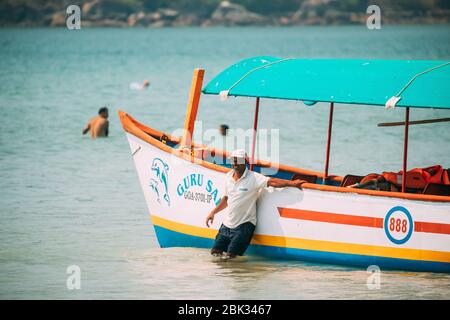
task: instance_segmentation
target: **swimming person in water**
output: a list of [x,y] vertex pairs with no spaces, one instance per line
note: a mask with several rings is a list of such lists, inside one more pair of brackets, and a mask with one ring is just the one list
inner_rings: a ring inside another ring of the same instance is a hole
[[86,126],[82,131],[83,135],[90,131],[91,137],[92,138],[103,137],[107,137],[109,133],[109,129],[108,112],[108,108],[106,107],[101,107],[98,112],[98,116],[95,117],[90,120]]
[[130,89],[135,90],[142,90],[147,89],[150,85],[150,81],[146,79],[142,82],[144,83],[140,83],[134,82],[130,83]]
[[141,90],[144,89],[148,88],[150,84],[150,81],[146,79],[143,81],[142,87],[141,85]]
[[239,255],[243,255],[250,243],[256,226],[257,221],[256,202],[262,189],[271,186],[276,188],[289,187],[295,187],[299,188],[307,181],[301,180],[287,180],[276,178],[270,178],[256,172],[247,169],[248,159],[244,150],[239,149],[232,152],[230,157],[233,170],[229,171],[226,175],[225,182],[225,193],[218,205],[211,212],[206,218],[206,224],[208,228],[212,222],[215,215],[224,209],[228,207],[228,213],[223,222],[215,239],[211,254],[215,256],[220,256],[225,260],[233,258]]

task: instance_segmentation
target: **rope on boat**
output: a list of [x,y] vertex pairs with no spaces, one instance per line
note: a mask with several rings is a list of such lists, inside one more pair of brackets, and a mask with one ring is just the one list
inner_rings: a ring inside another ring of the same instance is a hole
[[389,99],[386,103],[386,107],[387,109],[392,108],[394,108],[396,104],[401,98],[400,96],[412,83],[414,81],[420,76],[439,68],[444,67],[450,64],[450,62],[446,62],[446,63],[430,68],[422,72],[415,75],[399,92],[394,96]]
[[252,73],[260,69],[268,67],[272,65],[280,63],[285,61],[292,60],[294,59],[292,58],[286,58],[284,59],[283,59],[266,64],[262,66],[257,67],[253,69],[248,72],[232,85],[228,90],[224,90],[219,93],[221,100],[226,100],[228,96],[228,93],[239,83]]
[[141,151],[141,146],[139,146],[133,153],[132,151],[132,156],[134,156],[140,149]]

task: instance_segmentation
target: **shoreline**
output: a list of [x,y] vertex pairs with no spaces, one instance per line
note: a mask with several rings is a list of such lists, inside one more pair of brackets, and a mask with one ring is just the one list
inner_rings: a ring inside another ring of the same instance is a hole
[[[112,29],[135,30],[147,30],[170,29],[201,29],[205,30],[210,29],[251,29],[256,28],[261,29],[268,28],[280,29],[287,28],[291,29],[309,27],[317,28],[318,27],[326,28],[341,27],[353,27],[360,26],[365,28],[366,24],[348,24],[312,25],[308,24],[300,25],[302,24],[290,25],[233,25],[235,26],[221,25],[206,26],[196,25],[170,26],[153,27],[147,26],[132,26],[134,27],[126,26],[115,26],[89,25],[87,26],[82,24],[80,29]],[[401,27],[403,26],[414,27],[450,26],[450,22],[434,23],[419,23],[406,22],[402,23],[394,23],[390,24],[386,23],[381,25],[380,31],[385,27]],[[67,29],[66,25],[54,26],[32,25],[0,25],[0,30],[15,29],[46,29],[50,30]]]

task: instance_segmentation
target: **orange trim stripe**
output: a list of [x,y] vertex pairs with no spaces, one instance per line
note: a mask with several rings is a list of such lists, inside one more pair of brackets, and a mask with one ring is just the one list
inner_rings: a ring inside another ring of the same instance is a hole
[[350,225],[369,227],[382,228],[383,226],[383,219],[379,218],[363,216],[359,216],[333,213],[313,211],[296,209],[288,208],[278,208],[279,213],[281,217],[288,218],[321,222]]
[[444,234],[450,234],[450,224],[433,223],[427,222],[415,222],[414,225],[414,231],[419,232],[431,233]]
[[[383,218],[372,217],[351,215],[305,210],[290,208],[282,208],[278,207],[278,210],[281,217],[286,218],[321,222],[339,224],[368,227],[379,228],[383,228]],[[414,231],[419,232],[442,234],[450,234],[450,224],[423,222],[418,221],[414,223]]]

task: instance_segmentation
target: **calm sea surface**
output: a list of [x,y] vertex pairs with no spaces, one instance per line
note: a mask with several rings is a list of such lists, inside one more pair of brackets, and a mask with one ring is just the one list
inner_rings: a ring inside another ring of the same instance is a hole
[[[2,118],[0,132],[0,299],[61,298],[237,299],[255,298],[296,299],[394,299],[429,298],[446,299],[450,298],[450,276],[441,274],[382,271],[380,290],[368,290],[366,270],[288,261],[271,261],[251,256],[233,263],[217,263],[211,260],[207,250],[184,248],[160,249],[151,225],[125,136],[118,121],[117,110],[123,109],[145,123],[169,132],[183,125],[184,115],[193,68],[206,68],[206,82],[228,65],[244,58],[260,55],[273,55],[281,57],[411,59],[450,59],[450,26],[402,26],[370,31],[363,26],[348,27],[165,29],[84,29],[77,31],[62,29],[0,29],[0,110]],[[338,105],[335,109],[331,166],[331,172],[360,174],[401,168],[403,131],[401,127],[377,128],[378,122],[401,121],[405,110]],[[301,103],[262,100],[259,126],[280,129],[280,162],[316,170],[323,169],[328,107],[322,104],[307,108]],[[426,166],[438,163],[450,168],[450,127],[448,123],[410,127],[409,166]],[[203,129],[215,128],[221,123],[228,123],[233,127],[248,128],[252,126],[254,102],[248,99],[231,99],[224,104],[216,97],[202,97],[198,119],[203,121]],[[92,141],[81,135],[82,126],[105,104],[110,108],[110,138]],[[68,265],[78,265],[81,269],[81,290],[67,290],[66,285]],[[449,117],[448,112],[416,110],[411,111],[411,119]],[[130,91],[129,83],[149,78],[152,83],[148,91]]]

